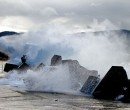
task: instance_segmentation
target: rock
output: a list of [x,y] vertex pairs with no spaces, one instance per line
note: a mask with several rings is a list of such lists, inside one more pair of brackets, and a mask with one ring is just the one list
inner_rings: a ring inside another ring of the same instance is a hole
[[37,66],[36,70],[38,70],[46,66],[44,65],[46,64],[41,63]]
[[21,62],[24,63],[26,63],[26,55],[23,55],[21,58]]
[[17,70],[24,71],[28,71],[26,70],[30,69],[29,65],[26,63],[22,63],[18,68]]
[[62,64],[62,57],[58,55],[54,55],[51,60],[51,66],[56,66]]
[[28,64],[24,63],[23,63],[20,65],[18,65],[6,63],[4,69],[5,72],[8,72],[14,70],[18,70],[22,72],[22,71],[26,71],[31,68],[30,67]]
[[123,67],[119,66],[112,66],[110,69],[98,85],[94,91],[93,94],[94,97],[100,99],[114,100],[119,94],[120,96],[120,92],[121,94],[124,88],[125,87],[126,87],[128,80],[126,72]]
[[80,91],[83,93],[88,94],[86,95],[91,95],[93,91],[99,82],[100,80],[100,78],[95,76],[89,76],[85,83],[81,89]]
[[7,72],[8,72],[15,69],[15,70],[26,71],[28,70],[26,69],[30,69],[30,67],[26,62],[26,55],[23,55],[21,58],[21,62],[23,62],[19,65],[12,64],[6,63],[5,66],[4,71]]
[[5,72],[8,72],[14,70],[18,68],[18,65],[6,63],[4,69]]
[[98,72],[94,70],[89,70],[80,65],[78,61],[76,60],[62,60],[62,64],[65,66],[67,66],[72,79],[71,80],[72,84],[74,84],[72,88],[76,90],[78,89],[82,89],[81,88],[90,75],[93,76],[98,76]]

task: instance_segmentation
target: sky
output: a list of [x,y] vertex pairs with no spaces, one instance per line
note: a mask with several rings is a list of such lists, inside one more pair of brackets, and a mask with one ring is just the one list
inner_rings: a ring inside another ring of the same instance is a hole
[[[91,30],[96,24],[98,30],[101,24],[102,25],[106,25],[107,29],[119,28],[124,29],[130,29],[130,22],[129,24],[130,16],[130,0],[0,0],[0,31],[8,30],[21,31],[27,31],[38,28],[46,26],[51,24],[56,25],[62,25],[66,28],[72,30],[82,31]],[[101,28],[102,30],[105,28]]]

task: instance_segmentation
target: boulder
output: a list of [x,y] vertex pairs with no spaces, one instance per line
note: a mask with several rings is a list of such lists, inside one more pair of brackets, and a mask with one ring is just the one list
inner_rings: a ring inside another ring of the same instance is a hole
[[46,64],[41,63],[37,66],[36,70],[38,70],[46,66],[44,65]]
[[5,72],[8,72],[14,70],[18,68],[18,65],[6,63],[4,69]]
[[22,63],[18,68],[17,70],[24,71],[28,71],[26,70],[30,69],[30,66],[26,63]]
[[87,80],[89,76],[98,76],[98,72],[94,70],[89,70],[82,66],[81,66],[77,60],[73,60],[69,59],[71,60],[62,60],[62,64],[63,66],[67,66],[68,69],[70,74],[71,80],[71,82],[73,86],[72,88],[76,90],[78,89],[82,89],[81,88],[85,82],[86,80],[86,78]]
[[51,60],[51,66],[56,66],[62,64],[62,57],[58,55],[54,55]]
[[93,95],[95,98],[102,99],[113,100],[122,93],[123,90],[126,86],[128,82],[128,80],[126,72],[123,67],[119,66],[112,66],[105,76],[104,77],[100,82],[96,88],[93,93]]
[[26,55],[23,55],[21,58],[21,62],[24,63],[26,63]]

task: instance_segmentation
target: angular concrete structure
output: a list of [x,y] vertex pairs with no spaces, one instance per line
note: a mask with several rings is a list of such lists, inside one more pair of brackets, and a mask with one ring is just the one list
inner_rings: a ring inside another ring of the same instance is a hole
[[91,95],[93,91],[99,82],[100,80],[100,78],[95,76],[89,76],[85,83],[81,89],[80,91],[83,93],[88,94],[86,95]]
[[93,94],[94,97],[100,99],[114,100],[117,96],[119,96],[127,85],[128,84],[128,80],[126,72],[123,67],[119,66],[112,66],[110,69],[98,85],[94,91]]
[[51,66],[56,66],[61,64],[62,62],[62,57],[58,55],[54,55],[51,60]]

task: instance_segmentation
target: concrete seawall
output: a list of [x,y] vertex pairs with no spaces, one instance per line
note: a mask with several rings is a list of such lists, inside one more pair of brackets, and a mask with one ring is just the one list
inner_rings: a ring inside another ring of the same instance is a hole
[[14,88],[10,88],[10,87],[4,85],[0,85],[0,109],[3,110],[128,110],[130,109],[130,105],[119,102],[106,101],[102,100],[97,100],[89,97],[79,96],[70,95],[60,94],[45,93],[27,92],[22,90],[18,90]]
[[[11,87],[8,85],[0,85],[0,110],[129,110],[130,108],[130,104],[125,104],[121,102],[117,101],[116,101],[96,100],[91,97],[83,96],[69,95],[63,94],[47,93],[43,92],[41,93],[33,92],[29,92],[15,88]],[[0,74],[0,77],[3,77],[4,73],[3,70],[3,66],[2,67]],[[5,62],[0,62],[0,65],[3,65],[4,65]]]

